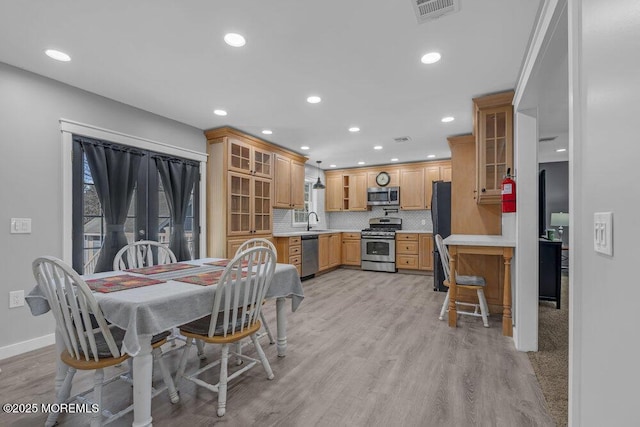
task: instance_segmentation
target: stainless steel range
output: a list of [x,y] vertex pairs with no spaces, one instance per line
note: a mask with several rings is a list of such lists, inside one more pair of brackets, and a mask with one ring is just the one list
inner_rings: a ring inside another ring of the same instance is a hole
[[392,272],[396,272],[395,255],[395,238],[396,230],[402,229],[402,218],[382,217],[380,218],[373,218],[369,220],[370,227],[362,230],[361,235],[361,269],[366,270]]

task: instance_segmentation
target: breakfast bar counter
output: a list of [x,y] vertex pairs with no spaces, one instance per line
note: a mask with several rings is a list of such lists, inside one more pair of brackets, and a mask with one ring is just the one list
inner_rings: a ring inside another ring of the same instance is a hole
[[450,258],[450,269],[451,273],[449,293],[450,298],[449,303],[449,312],[448,316],[449,326],[456,327],[457,319],[456,298],[457,294],[455,276],[456,278],[456,268],[457,258],[458,254],[491,255],[502,256],[504,260],[504,285],[502,298],[503,304],[503,312],[502,327],[503,335],[508,336],[513,336],[511,289],[511,262],[515,245],[515,239],[509,238],[499,235],[451,235],[443,240],[448,247]]

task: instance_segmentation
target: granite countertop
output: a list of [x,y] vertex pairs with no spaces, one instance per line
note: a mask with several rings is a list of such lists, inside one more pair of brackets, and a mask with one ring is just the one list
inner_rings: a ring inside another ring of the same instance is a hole
[[404,233],[415,233],[428,234],[432,234],[433,232],[432,230],[422,229],[413,229],[415,230],[409,229],[402,229],[395,232],[399,234]]

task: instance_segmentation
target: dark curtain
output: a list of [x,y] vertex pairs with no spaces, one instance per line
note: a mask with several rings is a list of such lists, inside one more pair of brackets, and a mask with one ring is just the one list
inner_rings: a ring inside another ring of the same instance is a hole
[[158,156],[154,156],[155,162],[161,178],[167,200],[171,218],[173,222],[169,247],[175,254],[177,261],[191,260],[191,254],[188,248],[188,244],[184,226],[189,204],[190,196],[195,184],[198,180],[199,174],[199,164],[194,162]]
[[128,243],[125,233],[125,222],[136,184],[141,160],[143,155],[141,151],[86,138],[77,138],[80,142],[85,153],[106,222],[106,230],[101,252],[96,265],[95,272],[111,271],[116,253]]

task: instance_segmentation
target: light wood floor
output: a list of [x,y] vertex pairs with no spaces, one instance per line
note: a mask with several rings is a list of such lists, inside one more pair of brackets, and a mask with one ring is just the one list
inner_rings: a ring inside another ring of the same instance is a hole
[[[378,273],[341,269],[304,282],[305,298],[297,312],[288,314],[288,349],[286,358],[277,358],[275,345],[269,345],[265,337],[262,342],[276,377],[268,382],[261,367],[257,366],[230,384],[226,414],[222,419],[216,416],[217,395],[185,381],[181,386],[180,403],[171,405],[165,393],[155,398],[152,406],[153,426],[209,426],[214,424],[236,426],[554,426],[543,396],[526,354],[515,350],[511,339],[501,336],[501,319],[496,313],[490,317],[490,328],[484,328],[480,318],[461,316],[455,330],[437,318],[445,294],[432,292],[431,276]],[[53,397],[54,350],[50,347],[0,362],[0,401],[20,403],[51,402]],[[41,414],[26,416],[0,414],[0,425],[23,426],[43,425],[46,416]],[[105,389],[105,402],[121,404],[130,399],[131,387],[118,381]],[[88,418],[76,414],[59,417],[60,426],[86,426]],[[275,305],[266,305],[267,317],[275,331]],[[167,355],[169,366],[175,370],[180,351]],[[217,349],[210,345],[205,350],[210,360],[217,358]],[[113,425],[130,425],[133,417],[129,415]],[[90,375],[76,375],[77,382],[90,383]],[[214,368],[204,378],[215,381],[217,374]],[[195,368],[200,362],[193,356],[189,367]]]

